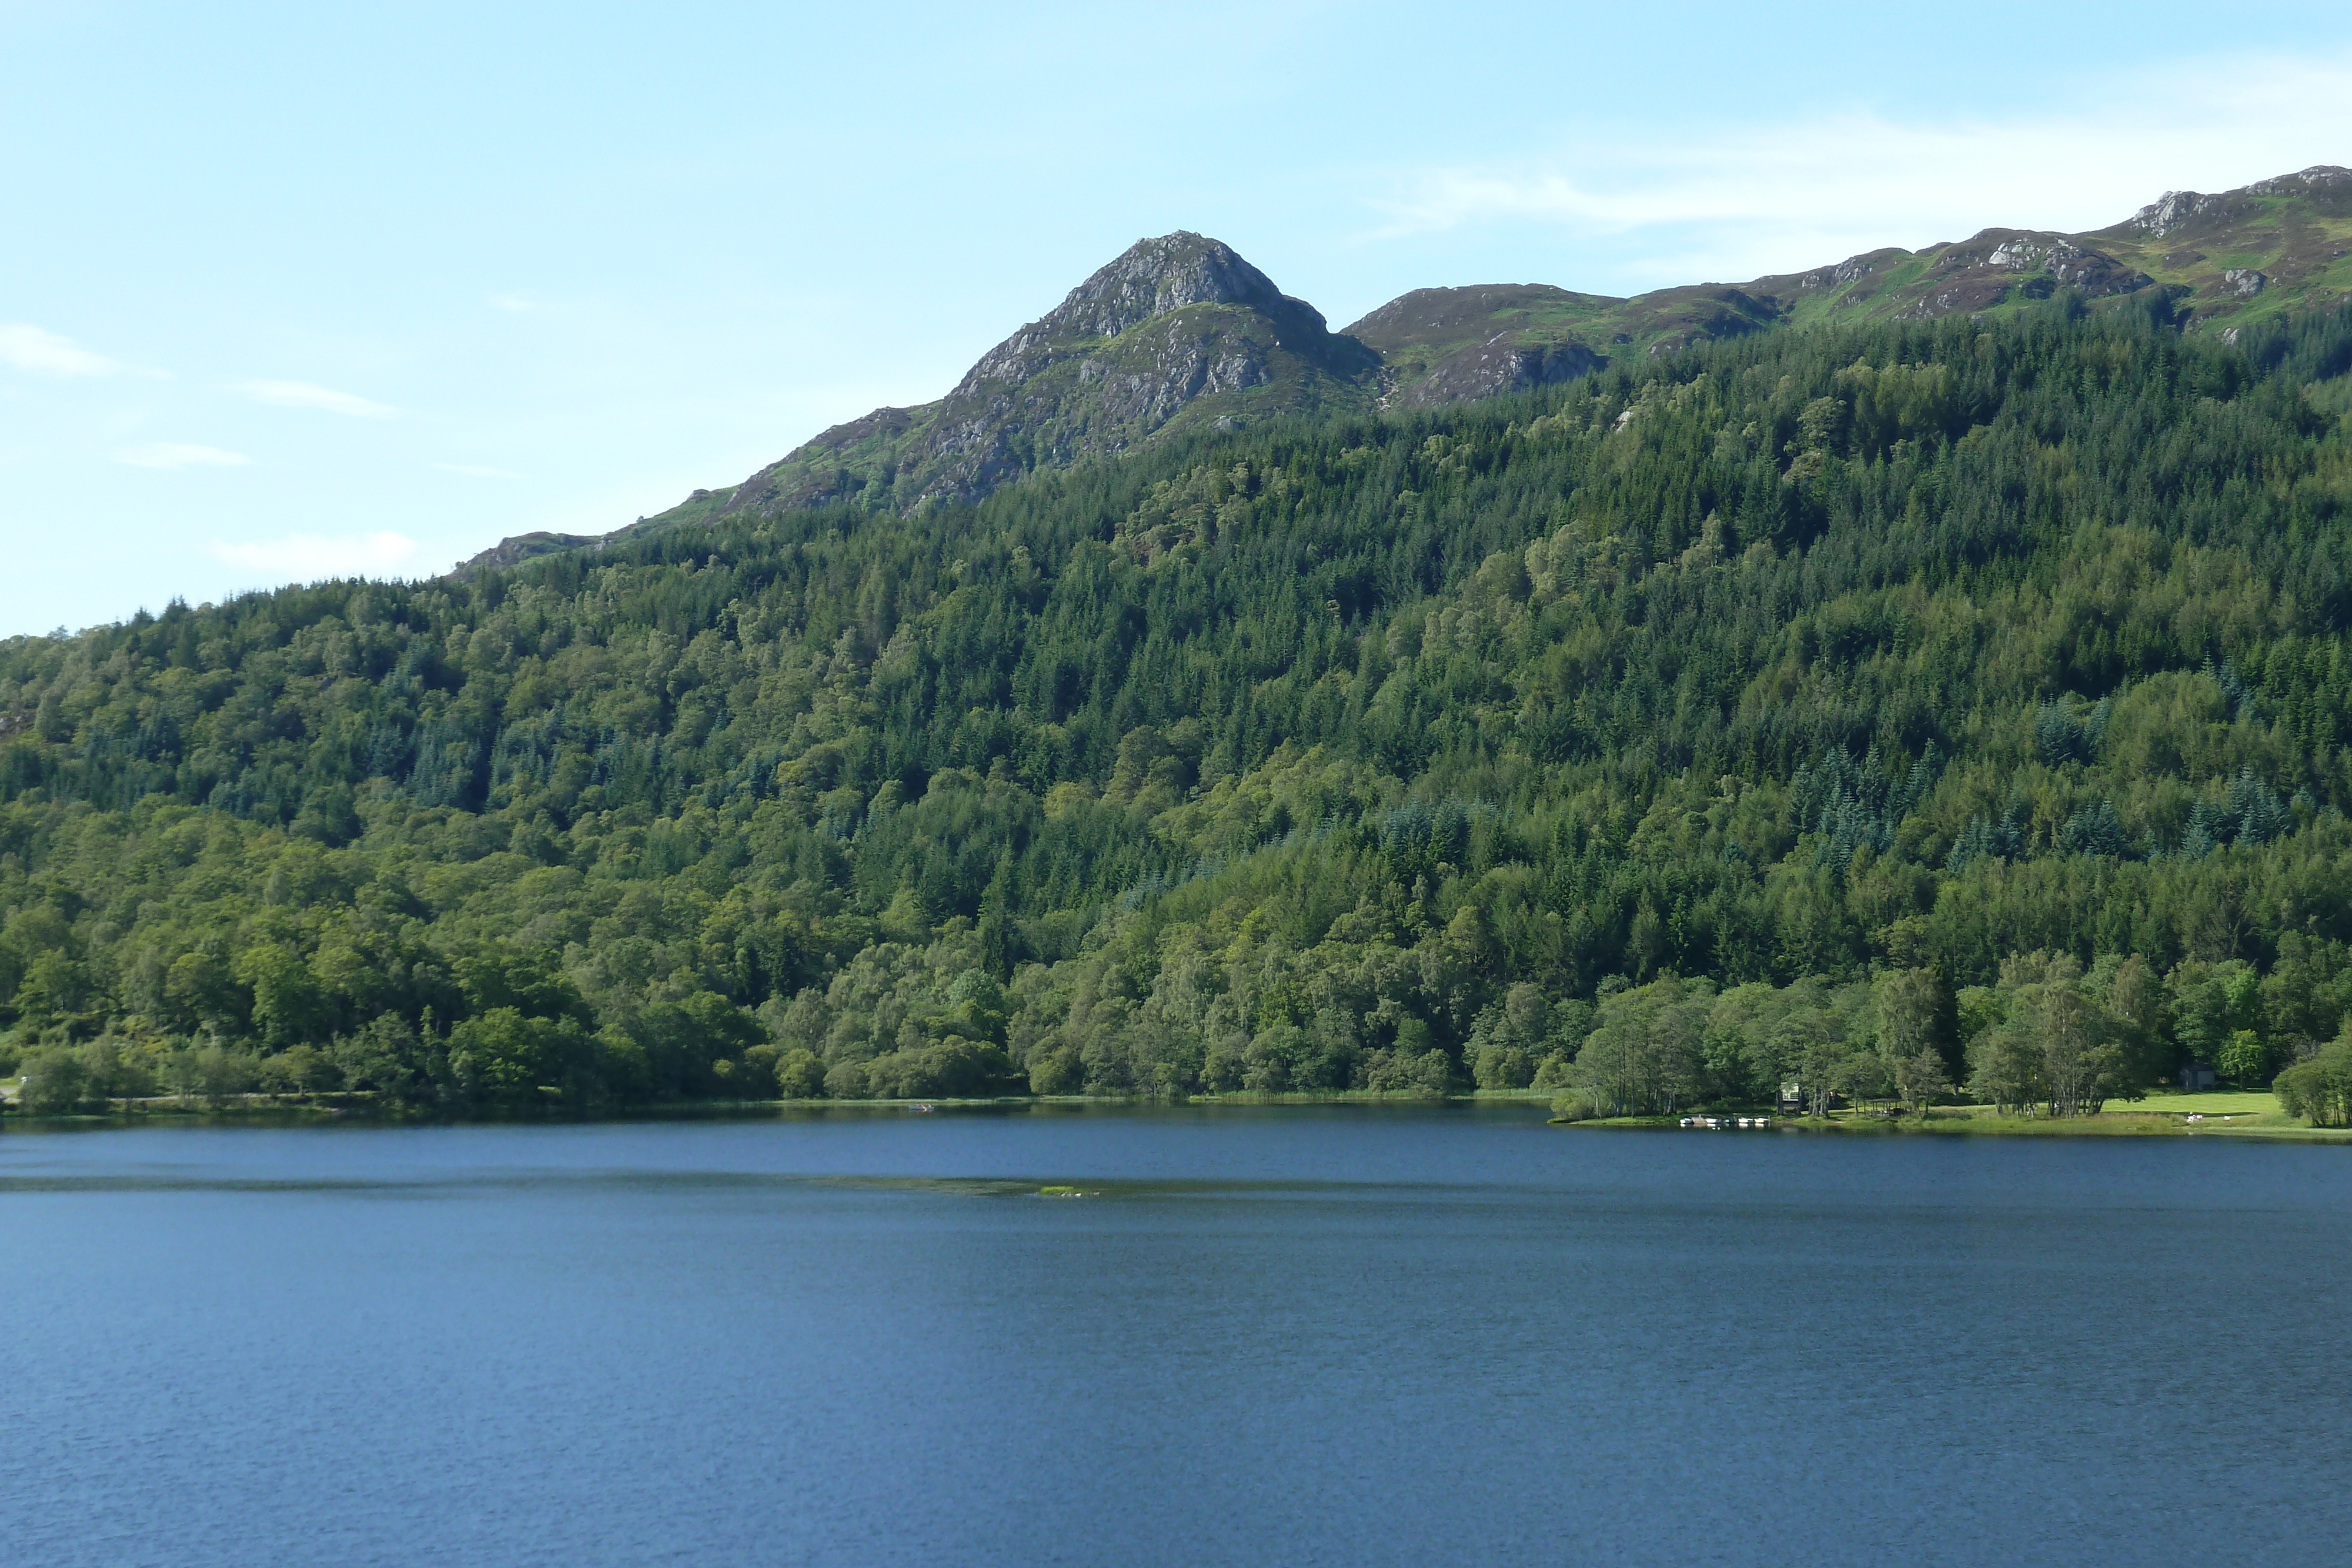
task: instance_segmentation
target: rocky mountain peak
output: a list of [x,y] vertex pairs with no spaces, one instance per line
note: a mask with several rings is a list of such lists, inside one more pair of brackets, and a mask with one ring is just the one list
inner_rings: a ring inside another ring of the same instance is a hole
[[1139,241],[1072,290],[1063,303],[1033,328],[1051,337],[1113,338],[1159,316],[1198,304],[1239,305],[1273,314],[1286,314],[1302,303],[1287,299],[1268,277],[1222,242],[1186,230]]
[[[1267,277],[1221,241],[1185,230],[1139,241],[1070,292],[1060,306],[1004,340],[978,361],[945,401],[951,408],[999,395],[999,389],[1028,383],[1058,363],[1092,357],[1107,342],[1192,307],[1214,306],[1250,312],[1268,326],[1282,347],[1320,358],[1331,344],[1324,317],[1310,305],[1283,294]],[[1202,389],[1192,385],[1178,399],[1184,402]]]

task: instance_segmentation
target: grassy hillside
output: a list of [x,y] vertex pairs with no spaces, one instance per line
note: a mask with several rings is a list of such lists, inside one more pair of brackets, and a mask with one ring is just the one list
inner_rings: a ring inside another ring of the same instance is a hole
[[1800,273],[1664,289],[1630,298],[1580,294],[1543,285],[1426,288],[1400,297],[1347,329],[1382,354],[1393,405],[1411,407],[1474,399],[1581,374],[1598,362],[1657,356],[1701,342],[1776,329],[1861,321],[1928,320],[1962,313],[1995,319],[2033,309],[2063,290],[2095,300],[2138,295],[2194,329],[2231,333],[2295,309],[2326,307],[2352,292],[2352,171],[2322,166],[2223,193],[2173,193],[2112,227],[2081,235],[1997,227],[1916,253],[1887,247]]
[[[2132,305],[2095,313],[2065,295],[2016,318],[1754,335],[1515,398],[1416,413],[1176,434],[1152,451],[893,517],[846,506],[748,509],[440,582],[298,588],[0,650],[0,979],[9,1047],[57,1085],[269,1082],[447,1102],[743,1093],[1574,1084],[1614,1106],[1754,1095],[1785,1081],[1923,1096],[1937,1071],[1998,1103],[2095,1103],[2196,1054],[2252,1082],[2336,1033],[2351,987],[2352,439],[2343,411],[2352,322],[2336,314],[2258,325],[2230,344]],[[2078,1083],[2048,1053],[2063,1036],[2096,1058]]]
[[1649,357],[1701,341],[1738,336],[1782,324],[1786,313],[1777,301],[1717,285],[1668,288],[1632,299],[1581,294],[1541,284],[1421,289],[1405,295],[1352,324],[1345,330],[1381,354],[1391,407],[1412,408],[1473,400],[1571,380],[1615,359]]

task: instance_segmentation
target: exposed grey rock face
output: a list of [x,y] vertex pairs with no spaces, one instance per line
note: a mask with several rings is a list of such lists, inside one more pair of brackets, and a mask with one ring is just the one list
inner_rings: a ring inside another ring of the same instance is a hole
[[2046,271],[2061,282],[2080,282],[2116,267],[2112,258],[2084,250],[2062,235],[2022,233],[2002,239],[1986,258],[1987,265],[2016,272]]
[[1608,358],[1590,346],[1589,334],[1579,323],[1597,310],[1625,303],[1612,297],[1587,295],[1542,285],[1488,284],[1414,290],[1389,302],[1349,327],[1346,333],[1381,353],[1389,362],[1390,389],[1382,401],[1388,407],[1421,407],[1472,400],[1569,381],[1607,365]]
[[793,451],[786,460],[842,453],[870,438],[901,434],[919,417],[919,409],[886,407],[877,409],[856,420],[831,427]]
[[1905,258],[1908,253],[1890,247],[1852,256],[1841,263],[1783,277],[1759,281],[1777,284],[1801,291],[1820,290],[1839,287],[1859,281],[1890,262]]
[[2210,219],[2224,219],[2241,215],[2252,197],[2298,197],[2352,191],[2352,171],[2338,166],[2316,165],[2296,172],[2258,182],[2234,193],[2207,193],[2187,191],[2167,192],[2157,202],[2143,208],[2123,225],[2159,238]]
[[2232,294],[2242,298],[2248,298],[2261,292],[2269,281],[2268,276],[2260,270],[2250,268],[2230,268],[2223,273],[2224,284]]
[[1113,338],[1144,322],[1192,305],[1209,303],[1250,306],[1272,317],[1291,308],[1307,313],[1319,325],[1323,319],[1302,302],[1283,295],[1268,277],[1222,242],[1186,230],[1140,241],[1072,290],[1061,306],[1021,336],[1043,330],[1054,337]]
[[462,577],[485,569],[512,567],[535,557],[584,546],[603,546],[602,538],[541,531],[506,538],[498,544],[457,565],[452,575]]
[[2315,165],[2299,172],[2258,182],[2247,188],[2252,193],[2267,196],[2297,196],[2309,194],[2316,191],[2352,191],[2352,170],[2338,166]]
[[2126,293],[2149,285],[2151,278],[2105,253],[2084,246],[2074,237],[2042,231],[1988,229],[1965,241],[1942,248],[1930,269],[1927,291],[1895,314],[1899,319],[1929,319],[1950,314],[1983,310],[2019,292],[2028,298],[2046,297],[2063,285],[2094,298]]
[[2129,225],[2158,239],[2176,232],[2200,218],[2221,212],[2231,200],[2227,195],[2182,191],[2165,193],[2158,201],[2144,207],[2128,221]]
[[1507,334],[1496,334],[1493,339],[1440,361],[1427,376],[1395,389],[1388,401],[1394,406],[1427,406],[1484,398],[1571,380],[1605,366],[1607,360],[1580,343],[1525,344],[1509,342]]
[[977,362],[950,395],[950,400],[983,396],[989,382],[1024,382],[1093,341],[1116,338],[1143,324],[1198,304],[1244,307],[1307,334],[1325,330],[1322,316],[1304,302],[1283,295],[1268,277],[1221,242],[1182,230],[1169,235],[1140,241],[1070,292],[1061,306],[998,345]]
[[1183,231],[1139,242],[1072,290],[1058,307],[988,350],[940,402],[910,409],[884,409],[824,433],[736,488],[724,510],[822,501],[882,484],[900,507],[934,496],[973,499],[1036,468],[1121,452],[1160,432],[1198,399],[1292,386],[1311,399],[1353,390],[1369,399],[1380,360],[1360,342],[1330,333],[1319,311],[1279,290],[1267,277],[1219,240]]

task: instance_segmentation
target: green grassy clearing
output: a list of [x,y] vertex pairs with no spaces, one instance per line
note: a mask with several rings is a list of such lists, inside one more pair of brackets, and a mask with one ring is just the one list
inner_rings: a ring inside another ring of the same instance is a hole
[[[1883,1119],[1864,1111],[1839,1110],[1825,1120],[1794,1115],[1774,1115],[1774,1129],[1815,1132],[1933,1133],[1970,1135],[2066,1136],[2123,1136],[2238,1134],[2322,1142],[2352,1142],[2352,1131],[2314,1128],[2282,1110],[2274,1095],[2265,1091],[2221,1091],[2197,1093],[2163,1092],[2137,1103],[2113,1101],[2096,1116],[2064,1119],[2000,1115],[1991,1106],[1942,1106],[1931,1108],[1925,1122],[1914,1117]],[[1590,1119],[1573,1125],[1622,1128],[1676,1128],[1679,1117]],[[2193,1113],[2203,1119],[2192,1124],[2187,1118]]]
[[2215,1115],[2284,1113],[2274,1094],[2268,1091],[2216,1091],[2195,1092],[2151,1092],[2147,1099],[2135,1103],[2109,1101],[2107,1111]]

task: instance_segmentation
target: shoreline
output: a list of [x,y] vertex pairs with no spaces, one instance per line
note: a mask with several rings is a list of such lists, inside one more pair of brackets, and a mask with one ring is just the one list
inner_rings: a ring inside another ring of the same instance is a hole
[[[1484,1091],[1443,1096],[1409,1092],[1342,1092],[1195,1095],[1017,1095],[886,1100],[794,1099],[680,1102],[645,1105],[445,1108],[378,1103],[363,1096],[337,1095],[311,1100],[251,1094],[232,1104],[211,1105],[164,1095],[113,1103],[106,1109],[36,1113],[8,1103],[0,1128],[56,1129],[240,1124],[308,1126],[749,1120],[792,1114],[883,1113],[915,1114],[953,1111],[1085,1111],[1177,1106],[1304,1107],[1337,1105],[1412,1108],[1551,1105],[1555,1091]],[[1768,1128],[1690,1128],[1680,1125],[1681,1115],[1546,1120],[1548,1125],[1601,1131],[1999,1137],[2216,1137],[2323,1144],[2352,1142],[2352,1129],[2314,1127],[2285,1114],[2269,1092],[2167,1094],[2079,1118],[1997,1115],[1989,1106],[1932,1107],[1925,1116],[1885,1116],[1848,1110],[1820,1118],[1745,1108],[1703,1113],[1772,1116]],[[2199,1109],[2212,1101],[2229,1101],[2228,1108]]]
[[907,1099],[837,1099],[832,1098],[677,1101],[638,1104],[545,1105],[490,1104],[464,1108],[380,1103],[364,1093],[310,1097],[249,1094],[218,1104],[169,1095],[110,1101],[106,1108],[38,1113],[25,1110],[14,1100],[0,1103],[0,1129],[17,1124],[129,1125],[278,1121],[308,1124],[432,1124],[470,1122],[523,1124],[553,1122],[672,1121],[755,1117],[773,1113],[873,1111],[914,1113],[956,1110],[1036,1108],[1068,1109],[1186,1105],[1298,1106],[1341,1104],[1411,1107],[1513,1104],[1549,1107],[1556,1091],[1486,1091],[1442,1096],[1409,1092],[1344,1091],[1314,1092],[1150,1095],[1033,1094]]
[[1924,1116],[1877,1117],[1851,1112],[1834,1113],[1827,1118],[1775,1114],[1769,1128],[1684,1128],[1678,1117],[1551,1118],[1549,1125],[1611,1131],[1736,1132],[1776,1134],[1991,1137],[2215,1137],[2305,1143],[2352,1143],[2352,1129],[2315,1127],[2285,1114],[2273,1104],[2273,1109],[2210,1113],[2161,1109],[2107,1111],[2075,1118],[1997,1115],[1990,1107],[1937,1107]]

